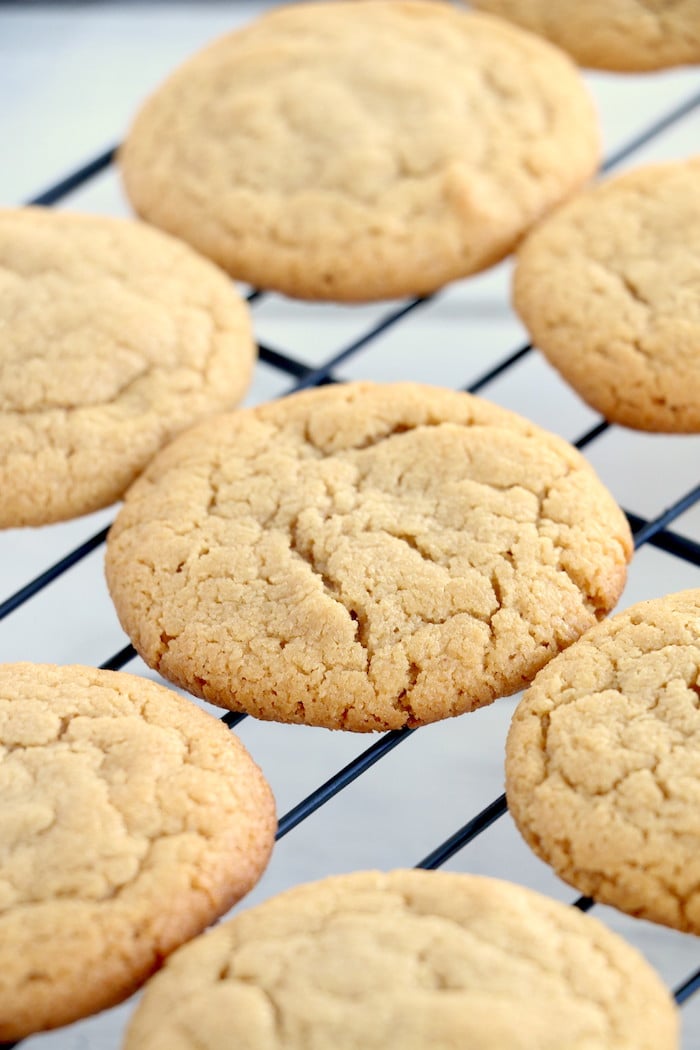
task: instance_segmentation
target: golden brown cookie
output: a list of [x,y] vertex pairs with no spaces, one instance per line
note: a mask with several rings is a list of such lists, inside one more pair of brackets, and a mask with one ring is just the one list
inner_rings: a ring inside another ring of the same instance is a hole
[[118,499],[158,449],[179,431],[211,412],[234,406],[247,389],[255,356],[247,309],[223,272],[182,244],[144,225],[120,220],[30,208],[0,211],[0,324],[2,331],[0,371],[0,527],[43,524],[91,512]]
[[468,394],[413,384],[354,383],[319,389],[212,420],[189,431],[160,454],[130,492],[107,541],[107,577],[120,620],[146,662],[188,690],[217,704],[269,719],[367,731],[413,726],[467,711],[521,688],[541,666],[609,611],[623,588],[632,543],[626,520],[585,460],[570,445],[519,417]]
[[593,174],[599,157],[597,119],[579,74],[567,58],[550,45],[499,20],[424,0],[367,3],[339,2],[288,5],[215,42],[176,71],[142,108],[120,154],[126,191],[139,214],[194,245],[240,279],[308,299],[367,300],[430,292],[454,279],[488,267],[506,255],[529,225]]
[[18,1039],[33,1032],[62,1025],[116,1003],[134,991],[176,947],[202,931],[252,887],[266,866],[275,828],[274,801],[258,767],[224,725],[178,695],[142,678],[81,667],[17,664],[0,666],[0,1041]]
[[350,874],[299,887],[237,916],[176,953],[149,985],[128,1030],[124,1050],[310,1050],[455,1050],[661,1050],[677,1050],[678,1022],[675,1007],[656,973],[636,951],[594,919],[517,885],[463,874],[415,871]]
[[700,238],[700,158],[635,170],[582,194],[556,212],[532,232],[519,252],[514,284],[515,305],[537,345],[579,394],[610,421],[650,431],[700,432],[700,256],[695,248]]
[[639,916],[700,935],[700,589],[636,605],[593,629],[540,673],[516,710],[507,746],[507,788],[510,810],[528,843],[561,877],[592,897]]
[[617,71],[643,71],[700,62],[700,9],[696,0],[575,0],[471,0],[472,6],[509,19],[521,26],[544,36],[567,51],[583,66]]

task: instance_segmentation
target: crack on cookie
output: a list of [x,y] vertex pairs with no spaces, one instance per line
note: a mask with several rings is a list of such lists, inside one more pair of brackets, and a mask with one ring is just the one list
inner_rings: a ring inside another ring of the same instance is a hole
[[349,614],[350,619],[355,624],[356,630],[356,637],[361,646],[368,654],[370,658],[370,632],[368,619],[362,611],[349,605],[345,606]]
[[313,449],[319,454],[319,458],[332,459],[343,454],[366,451],[377,447],[401,435],[430,429],[435,429],[450,425],[449,421],[437,419],[426,419],[416,423],[411,422],[399,421],[385,429],[380,429],[378,433],[369,434],[364,439],[351,443],[346,443],[340,448],[329,448],[315,439],[312,433],[313,419],[310,415],[303,423],[302,436],[305,444]]
[[342,588],[327,572],[315,557],[313,541],[308,545],[301,542],[299,522],[298,517],[290,521],[287,527],[289,537],[290,551],[308,565],[314,577],[320,580],[324,590],[328,597],[347,612],[349,618],[353,624],[356,640],[365,653],[367,669],[370,665],[372,654],[369,621],[364,610],[345,600]]
[[170,634],[165,631],[161,631],[160,636],[160,641],[163,647],[160,654],[161,658],[167,651],[172,641],[176,640],[178,636]]
[[[136,375],[116,389],[110,396],[99,401],[80,403],[60,403],[56,402],[36,408],[25,409],[14,406],[10,408],[0,408],[0,415],[5,416],[27,417],[46,416],[52,413],[68,415],[88,414],[97,409],[109,407],[127,399],[129,394],[134,387],[143,380],[151,377],[156,369],[146,367],[139,371]],[[70,451],[66,450],[66,454],[68,457]]]
[[59,726],[57,734],[55,738],[57,742],[64,740],[70,729],[72,721],[72,716],[62,716],[59,720]]
[[320,580],[326,593],[336,602],[346,608],[341,599],[341,590],[336,581],[323,570],[315,557],[313,542],[307,545],[302,543],[300,537],[300,530],[298,517],[288,523],[289,545],[290,551],[309,566],[313,575]]
[[650,311],[653,309],[653,305],[648,299],[643,296],[638,287],[624,270],[618,271],[610,271],[617,274],[629,295],[632,299],[647,310]]
[[405,712],[408,717],[405,724],[410,727],[416,726],[420,724],[420,719],[416,718],[415,711],[411,703],[410,696],[417,684],[422,669],[414,660],[409,660],[406,676],[406,684],[394,699],[393,704],[395,710]]
[[597,600],[595,595],[588,593],[586,586],[585,578],[579,578],[579,573],[574,570],[573,567],[565,563],[563,559],[565,555],[569,554],[569,551],[561,548],[557,548],[559,556],[557,566],[558,570],[564,573],[568,578],[576,589],[584,605],[589,611],[593,613],[597,621],[605,619],[609,610],[604,604]]
[[51,747],[55,743],[63,742],[70,731],[71,726],[73,719],[72,715],[59,716],[57,731],[55,736],[48,740],[43,740],[33,743],[16,742],[11,744],[3,743],[0,739],[0,762],[7,756],[20,752]]
[[401,542],[417,553],[424,562],[445,568],[442,563],[438,561],[429,553],[424,548],[419,542],[417,535],[385,526],[378,529],[371,528],[366,531],[383,533]]
[[420,424],[411,424],[403,422],[398,422],[389,429],[377,435],[370,435],[363,441],[359,442],[347,447],[344,451],[359,451],[377,447],[396,436],[415,431],[426,429],[430,426],[439,426],[442,424],[438,421],[429,423],[425,422]]
[[492,635],[494,634],[493,619],[497,612],[503,608],[504,604],[504,593],[498,575],[498,568],[494,567],[490,574],[490,583],[497,603],[497,607],[486,622],[487,622]]

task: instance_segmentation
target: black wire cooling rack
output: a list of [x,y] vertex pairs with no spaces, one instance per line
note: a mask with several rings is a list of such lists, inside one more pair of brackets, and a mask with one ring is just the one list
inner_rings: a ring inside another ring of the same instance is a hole
[[[333,371],[354,355],[370,346],[382,333],[400,324],[433,297],[411,299],[389,311],[358,338],[337,350],[319,367],[310,367],[289,353],[263,345],[259,346],[260,361],[295,380],[286,394],[337,381]],[[411,728],[386,733],[281,817],[276,838],[280,840],[414,733]],[[649,544],[700,568],[700,543],[673,531],[669,527],[679,516],[700,501],[699,484],[683,494],[658,516],[649,521],[627,511],[637,550],[644,545]],[[105,527],[61,558],[0,603],[0,622],[6,618],[103,544],[109,530]],[[437,869],[507,812],[506,795],[501,795],[475,815],[419,862],[416,868]],[[602,166],[602,172],[610,171],[678,122],[700,108],[700,91],[678,104],[609,156]],[[32,205],[51,206],[60,202],[106,170],[114,162],[117,146],[96,157],[27,203]],[[471,393],[479,392],[531,352],[532,344],[525,344],[510,352],[464,389]],[[675,1001],[682,1007],[700,988],[700,967],[672,991]],[[100,668],[118,671],[138,655],[132,646],[128,645],[101,663]],[[610,427],[602,418],[572,443],[580,450],[585,449]],[[248,716],[241,713],[228,712],[221,719],[231,729]],[[583,911],[591,910],[595,902],[588,897],[580,897],[571,904]],[[264,291],[252,290],[247,297],[252,308],[266,295]],[[0,1050],[20,1046],[20,1042],[0,1044]]]

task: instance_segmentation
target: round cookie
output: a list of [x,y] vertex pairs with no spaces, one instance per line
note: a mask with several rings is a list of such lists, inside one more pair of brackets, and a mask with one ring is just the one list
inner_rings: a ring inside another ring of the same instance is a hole
[[540,673],[516,710],[507,745],[507,791],[510,811],[529,845],[566,880],[586,894],[629,913],[700,935],[700,589],[637,604],[591,631]]
[[155,452],[176,433],[209,413],[234,406],[247,389],[255,354],[247,309],[225,274],[187,247],[143,224],[28,207],[21,210],[0,210],[0,324],[3,330],[0,369],[0,527],[43,524],[91,512],[118,500]]
[[200,424],[165,449],[131,490],[107,540],[107,578],[120,620],[144,660],[174,682],[216,704],[268,719],[366,731],[415,726],[473,709],[522,687],[542,665],[610,610],[622,591],[632,544],[627,522],[588,464],[570,445],[519,417],[468,394],[413,384],[352,383],[317,389]]
[[426,0],[370,3],[339,2],[288,5],[265,15],[246,28],[217,41],[177,70],[140,110],[120,155],[126,190],[138,214],[194,245],[240,279],[302,298],[359,301],[430,292],[452,280],[488,267],[509,253],[528,227],[594,173],[600,155],[596,115],[580,76],[567,57],[543,41],[501,21]]
[[601,185],[569,202],[532,232],[519,252],[514,283],[514,303],[538,347],[579,394],[610,421],[650,431],[700,432],[700,258],[694,248],[700,237],[700,158],[639,169]]
[[527,29],[540,34],[570,53],[581,65],[615,71],[644,71],[700,62],[700,20],[697,0],[610,0],[475,0],[471,0],[472,6],[509,19]]
[[15,1040],[34,1032],[65,1024],[114,1004],[129,995],[160,965],[164,957],[226,911],[255,884],[267,863],[275,828],[274,800],[257,766],[224,725],[178,695],[142,678],[87,668],[18,664],[0,666],[0,1041]]
[[299,887],[237,916],[176,953],[149,985],[127,1032],[124,1050],[271,1050],[452,1050],[456,1047],[483,1050],[677,1050],[678,1015],[658,976],[636,951],[594,919],[517,885],[465,874],[415,871],[350,874]]

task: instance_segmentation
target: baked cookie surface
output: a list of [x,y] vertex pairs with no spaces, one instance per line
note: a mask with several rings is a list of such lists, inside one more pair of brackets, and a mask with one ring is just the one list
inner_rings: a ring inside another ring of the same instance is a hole
[[447,1050],[460,1046],[476,1050],[593,1050],[676,1050],[678,1043],[676,1011],[663,984],[642,956],[594,919],[519,886],[491,879],[443,872],[399,871],[346,875],[299,887],[241,914],[177,952],[148,986],[127,1033],[124,1050],[222,1050],[243,1045],[250,1050]]
[[615,71],[642,71],[700,62],[700,12],[696,0],[610,0],[472,0],[472,6],[509,19],[521,26],[544,36],[568,52],[582,65]]
[[367,731],[417,725],[467,711],[521,688],[541,666],[614,606],[624,584],[632,544],[627,521],[585,460],[567,443],[513,414],[470,395],[414,384],[351,383],[315,390],[215,419],[190,430],[163,451],[131,490],[107,540],[107,578],[120,620],[144,659],[171,680],[214,703],[269,719]]
[[487,267],[509,253],[525,229],[594,173],[599,155],[597,119],[577,70],[558,49],[501,21],[426,0],[368,3],[339,2],[289,5],[214,43],[177,70],[140,110],[120,155],[126,190],[139,215],[184,239],[241,279],[304,299],[368,300],[430,292],[449,281]]
[[18,1039],[33,1032],[65,1024],[114,1004],[129,995],[157,968],[168,953],[204,929],[252,887],[266,865],[275,829],[274,800],[257,766],[224,725],[178,695],[145,679],[87,668],[18,664],[0,666],[0,1041]]
[[187,247],[145,225],[121,220],[31,208],[0,211],[0,323],[2,330],[0,365],[0,527],[43,524],[91,512],[118,500],[154,453],[176,433],[211,412],[234,406],[247,389],[255,355],[247,309],[225,274]]
[[538,347],[585,400],[611,421],[650,431],[700,432],[700,257],[695,247],[700,240],[700,158],[634,170],[580,195],[557,211],[530,235],[519,252],[514,282],[514,302]]
[[540,673],[516,710],[507,746],[507,789],[510,811],[529,845],[566,880],[588,895],[633,914],[683,930],[700,933],[700,603],[700,589],[638,604],[595,628]]

